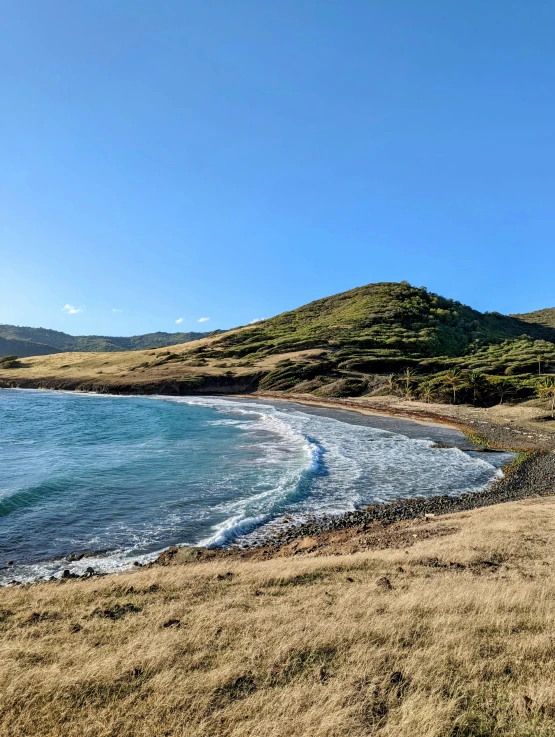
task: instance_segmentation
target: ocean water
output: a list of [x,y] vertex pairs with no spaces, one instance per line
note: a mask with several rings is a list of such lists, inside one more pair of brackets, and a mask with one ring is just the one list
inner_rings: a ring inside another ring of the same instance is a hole
[[[66,567],[80,573],[90,566],[98,570],[115,570],[153,559],[163,549],[173,544],[220,545],[242,544],[264,534],[265,526],[283,518],[302,519],[311,514],[334,514],[397,498],[481,490],[500,474],[500,467],[508,458],[503,454],[481,455],[460,450],[432,448],[434,440],[458,445],[465,444],[458,431],[386,418],[372,418],[342,411],[330,411],[279,402],[211,397],[131,397],[25,390],[0,390],[0,584],[15,579],[21,581],[57,575]],[[85,555],[80,561],[68,563],[68,555]]]

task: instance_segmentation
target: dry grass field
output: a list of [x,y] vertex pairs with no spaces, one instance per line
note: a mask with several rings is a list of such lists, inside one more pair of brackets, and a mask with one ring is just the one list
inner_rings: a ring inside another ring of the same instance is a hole
[[[199,368],[187,364],[187,359],[191,351],[198,347],[210,345],[217,338],[207,338],[166,348],[111,353],[107,352],[69,352],[20,359],[21,367],[2,371],[2,379],[42,379],[50,377],[65,379],[94,380],[105,383],[119,381],[124,378],[136,383],[199,373]],[[221,374],[223,369],[215,369],[213,360],[202,367],[202,374],[214,372]],[[163,362],[169,352],[185,358],[185,362]]]
[[[9,381],[46,379],[92,381],[107,385],[114,384],[129,384],[137,387],[144,383],[201,375],[210,376],[222,376],[226,371],[236,376],[273,369],[278,361],[287,359],[294,360],[314,354],[317,350],[294,351],[263,357],[256,361],[238,359],[228,360],[222,364],[222,359],[206,358],[200,362],[194,352],[198,348],[212,346],[220,337],[215,336],[165,348],[115,352],[71,352],[21,358],[19,367],[6,369],[0,366],[0,380]],[[244,332],[251,330],[247,327],[239,329]],[[237,331],[228,331],[227,336],[232,335]]]
[[555,734],[555,501],[548,498],[512,503],[433,519],[428,523],[431,534],[421,539],[422,520],[413,522],[416,530],[395,548],[329,555],[310,553],[259,560],[215,560],[147,569],[104,577],[0,590],[0,735],[12,737],[324,737],[547,737]]

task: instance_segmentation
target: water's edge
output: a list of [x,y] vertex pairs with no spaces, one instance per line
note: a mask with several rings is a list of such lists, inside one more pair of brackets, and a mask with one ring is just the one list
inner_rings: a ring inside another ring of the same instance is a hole
[[[281,531],[275,532],[280,527],[279,520],[273,520],[274,530],[267,535],[261,534],[246,542],[244,546],[278,545],[300,535],[316,534],[320,531],[356,525],[378,519],[385,520],[404,519],[429,513],[446,513],[460,509],[466,509],[515,498],[515,490],[504,489],[507,479],[499,479],[484,490],[463,494],[459,497],[437,495],[426,499],[406,500],[374,504],[365,509],[352,510],[341,514],[325,515],[319,520],[317,516],[297,524],[283,524]],[[432,426],[411,418],[392,417],[385,414],[362,414],[352,407],[344,408],[315,407],[298,401],[267,399],[258,396],[237,398],[237,401],[263,402],[274,407],[281,404],[296,404],[304,414],[336,419],[346,424],[366,426],[400,434],[413,438],[430,437],[442,447],[459,448],[469,452],[475,452],[469,442],[454,424],[447,427],[445,422]],[[67,568],[71,575],[84,575],[88,570],[102,571],[102,556],[84,555],[78,560],[67,560]],[[157,559],[163,549],[140,557],[135,562],[141,566]],[[134,564],[130,561],[121,566],[122,570]],[[232,402],[234,398],[226,396],[220,398]],[[169,395],[161,395],[159,399],[167,399]]]

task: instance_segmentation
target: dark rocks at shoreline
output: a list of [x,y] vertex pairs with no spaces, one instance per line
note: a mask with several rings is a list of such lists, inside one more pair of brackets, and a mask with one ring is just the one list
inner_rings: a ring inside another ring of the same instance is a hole
[[444,515],[532,497],[550,496],[555,494],[555,453],[537,452],[512,469],[508,476],[496,482],[483,491],[466,493],[458,496],[441,495],[432,497],[401,500],[385,504],[377,504],[339,516],[318,518],[296,525],[291,526],[275,533],[269,539],[257,541],[246,549],[268,546],[279,547],[300,538],[310,538],[325,532],[369,526],[376,522],[386,525],[401,521]]
[[[484,490],[455,496],[440,495],[426,498],[401,499],[387,504],[374,504],[363,509],[336,516],[314,517],[296,525],[292,520],[274,520],[272,527],[252,541],[240,541],[230,549],[171,548],[160,555],[155,564],[160,565],[240,552],[267,548],[272,551],[302,538],[315,538],[321,533],[352,528],[365,529],[376,523],[386,526],[398,522],[444,515],[527,498],[555,495],[555,435],[541,430],[532,431],[514,424],[499,425],[483,420],[459,418],[421,410],[411,411],[377,407],[348,401],[326,399],[326,403],[341,409],[353,411],[368,410],[408,420],[437,422],[459,428],[482,444],[465,450],[494,453],[505,449],[529,451],[536,449],[525,461],[512,468],[508,476],[494,483]],[[128,394],[148,393],[171,394],[219,393],[226,394],[248,391],[241,383],[247,377],[241,377],[241,382],[222,383],[217,390],[207,385],[193,392],[188,384],[169,380],[142,384],[101,385],[94,382],[62,382],[55,380],[19,382],[19,386],[30,388],[68,389]],[[56,581],[106,575],[88,568],[86,573],[81,575],[64,571],[62,579],[55,577]],[[67,557],[68,563],[79,561],[91,553],[74,552]],[[267,399],[276,398],[304,402],[302,397],[267,395]],[[438,449],[456,447],[437,441],[434,446]],[[132,566],[140,568],[143,564],[135,560]],[[7,385],[0,379],[0,387]],[[12,585],[20,585],[14,580]]]
[[533,432],[518,426],[501,425],[475,420],[457,421],[451,418],[451,423],[467,429],[470,433],[485,437],[487,444],[485,448],[490,451],[500,449],[518,451],[524,451],[533,449],[551,451],[555,450],[555,435],[550,433]]
[[153,395],[157,394],[171,396],[208,395],[230,395],[256,392],[263,371],[237,375],[204,375],[154,379],[147,379],[143,381],[132,380],[108,382],[90,378],[77,379],[71,378],[48,377],[32,379],[0,377],[0,389],[18,389],[57,390],[104,394],[139,395]]

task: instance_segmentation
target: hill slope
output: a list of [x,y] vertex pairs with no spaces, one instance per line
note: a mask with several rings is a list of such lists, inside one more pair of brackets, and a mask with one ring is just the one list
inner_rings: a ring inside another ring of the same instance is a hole
[[60,351],[52,346],[26,340],[11,339],[0,336],[0,358],[9,355],[15,355],[20,357],[24,357],[46,355],[59,352]]
[[515,318],[538,327],[535,328],[542,331],[546,336],[550,336],[555,329],[555,307],[518,315],[514,315]]
[[[229,355],[243,356],[251,353],[265,354],[313,348],[343,348],[371,350],[400,351],[404,354],[422,357],[443,356],[461,356],[473,342],[489,343],[525,335],[532,337],[545,337],[543,329],[530,322],[497,313],[481,313],[457,302],[402,282],[371,284],[313,302],[290,312],[286,312],[257,324],[247,332],[235,332],[219,341],[218,345]],[[550,335],[555,343],[555,326]]]
[[498,313],[482,313],[462,304],[402,282],[372,284],[328,297],[252,325],[173,346],[172,350],[123,351],[119,344],[104,353],[66,353],[43,359],[39,357],[1,371],[0,379],[29,386],[46,379],[48,386],[105,391],[137,391],[186,394],[261,390],[311,393],[323,397],[359,396],[363,394],[394,393],[430,400],[492,404],[502,402],[508,395],[524,399],[536,395],[538,373],[555,371],[555,328],[518,316],[505,316]]
[[[0,357],[4,355],[13,354],[23,357],[49,353],[83,351],[101,351],[106,352],[151,349],[171,345],[180,344],[205,337],[210,333],[198,332],[181,332],[173,333],[159,332],[127,337],[111,336],[74,336],[58,331],[42,328],[35,328],[2,324],[0,328],[0,338],[12,342],[11,348],[5,353],[3,345],[0,341]],[[40,348],[33,352],[31,344],[36,344],[47,349]]]

